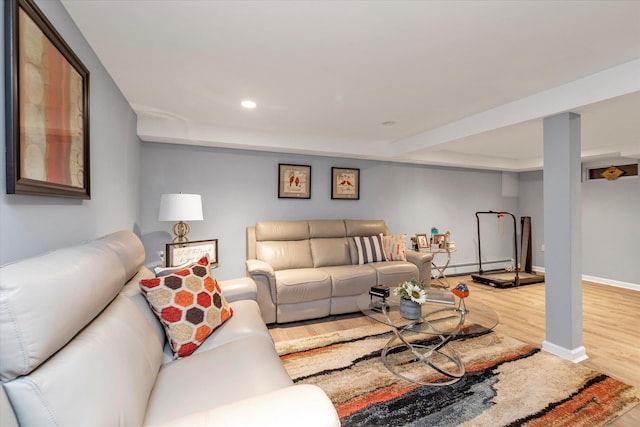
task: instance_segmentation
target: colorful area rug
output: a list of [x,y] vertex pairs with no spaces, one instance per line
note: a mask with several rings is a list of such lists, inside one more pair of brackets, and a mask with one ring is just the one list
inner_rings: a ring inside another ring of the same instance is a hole
[[[450,344],[465,362],[466,374],[458,383],[446,386],[422,386],[397,378],[385,368],[380,358],[381,350],[392,334],[382,323],[370,326],[302,339],[276,343],[276,347],[287,370],[296,383],[316,384],[327,393],[336,407],[343,426],[597,426],[605,424],[640,403],[640,390],[578,364],[569,362],[514,339],[492,332],[456,340]],[[440,381],[442,376],[421,367],[435,381]],[[422,335],[413,340],[422,340],[426,336]]]

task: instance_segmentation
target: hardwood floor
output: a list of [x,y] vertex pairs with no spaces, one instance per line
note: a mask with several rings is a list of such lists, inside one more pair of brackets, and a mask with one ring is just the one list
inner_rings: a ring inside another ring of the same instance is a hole
[[[583,281],[583,342],[589,358],[582,364],[629,384],[640,387],[640,292]],[[470,289],[471,296],[493,307],[499,315],[500,323],[494,330],[541,348],[545,337],[545,283],[530,285],[508,289],[498,289],[472,282],[470,275],[450,278],[451,285],[464,281]],[[359,314],[335,316],[324,319],[272,326],[269,331],[276,342],[366,325],[371,320]],[[616,427],[640,426],[640,405],[610,424]]]

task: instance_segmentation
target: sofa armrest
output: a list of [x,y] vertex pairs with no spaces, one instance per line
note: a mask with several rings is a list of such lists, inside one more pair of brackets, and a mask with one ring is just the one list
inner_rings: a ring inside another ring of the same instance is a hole
[[248,277],[234,279],[221,281],[217,281],[225,298],[228,302],[232,302],[242,300],[257,300],[257,287],[255,281]]
[[420,252],[412,250],[406,250],[406,256],[407,260],[417,266],[419,271],[419,277],[415,279],[419,281],[424,281],[428,284],[431,280],[431,262],[434,255],[430,253]]
[[251,276],[256,275],[264,275],[270,277],[275,277],[274,275],[275,273],[273,268],[271,265],[264,261],[256,259],[247,259],[246,262],[247,273]]
[[245,263],[246,265],[247,276],[251,277],[255,282],[257,286],[257,300],[264,320],[267,324],[276,322],[276,281],[275,272],[272,266],[268,263],[264,261],[256,259],[247,259]]
[[257,396],[189,415],[178,419],[172,419],[163,424],[154,424],[154,426],[170,426],[174,427],[185,426],[225,426],[240,425],[244,427],[297,427],[301,426],[310,427],[339,427],[340,423],[337,413],[332,403],[327,396],[319,387],[311,385],[297,385],[279,389]]

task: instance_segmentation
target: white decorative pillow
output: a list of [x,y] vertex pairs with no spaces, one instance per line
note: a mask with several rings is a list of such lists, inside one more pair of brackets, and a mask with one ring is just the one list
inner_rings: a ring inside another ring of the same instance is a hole
[[376,236],[360,237],[353,237],[358,255],[358,264],[364,264],[374,262],[386,261],[385,255],[383,249],[381,234]]
[[406,243],[406,233],[401,235],[382,236],[384,252],[385,256],[388,261],[406,261],[406,253],[405,249]]

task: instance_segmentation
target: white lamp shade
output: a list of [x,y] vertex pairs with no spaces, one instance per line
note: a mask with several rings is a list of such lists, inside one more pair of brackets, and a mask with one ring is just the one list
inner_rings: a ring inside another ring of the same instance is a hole
[[194,221],[203,220],[203,212],[201,199],[201,195],[191,194],[163,194],[161,197],[158,221]]

